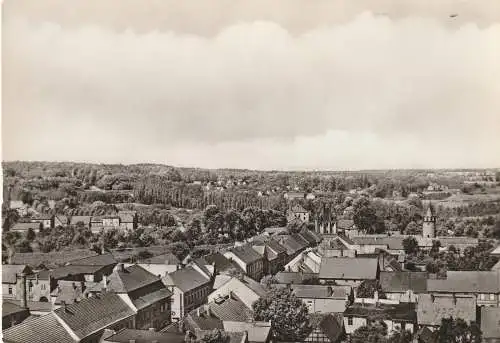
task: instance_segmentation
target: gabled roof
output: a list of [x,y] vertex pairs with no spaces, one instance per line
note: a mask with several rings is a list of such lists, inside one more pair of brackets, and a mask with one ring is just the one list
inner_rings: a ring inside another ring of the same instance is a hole
[[136,212],[134,211],[119,211],[118,214],[119,217],[121,222],[124,223],[133,223],[136,215]]
[[436,292],[465,293],[500,293],[500,272],[496,271],[448,271],[446,279],[429,279],[427,282],[427,289],[429,293]]
[[2,306],[2,317],[6,317],[17,313],[21,313],[29,310],[20,306],[12,302],[7,301],[3,299]]
[[396,272],[389,272],[381,271],[379,276],[380,280],[381,287],[383,291],[388,293],[395,292],[406,292],[407,290],[411,290],[416,293],[425,293],[427,290],[427,286],[428,272],[410,272],[406,271]]
[[64,215],[57,215],[56,214],[55,219],[57,219],[64,225],[68,224],[68,217]]
[[354,303],[344,311],[344,317],[349,316],[375,319],[407,321],[412,322],[416,320],[415,303],[386,304],[381,303],[377,304],[368,304]]
[[347,295],[346,287],[342,286],[311,285],[295,284],[290,286],[296,296],[300,298],[327,299],[325,298],[334,299],[346,299]]
[[87,227],[90,224],[92,216],[71,216],[70,223],[71,225],[75,225],[79,222],[83,222]]
[[72,260],[68,262],[68,265],[77,266],[108,266],[116,264],[117,262],[113,255],[111,253],[108,253],[104,254],[86,257],[79,259]]
[[22,232],[27,231],[30,229],[35,230],[39,230],[41,224],[37,222],[31,222],[29,223],[17,223],[13,225],[10,229],[10,231],[18,231]]
[[298,236],[302,238],[303,241],[307,242],[307,245],[313,245],[317,244],[320,240],[318,241],[316,236],[312,234],[310,230],[306,229],[302,229],[298,234]]
[[377,275],[378,259],[374,258],[323,258],[321,263],[319,275],[319,279],[350,279],[357,280],[376,279]]
[[283,284],[302,284],[303,281],[309,279],[317,279],[319,276],[319,274],[315,273],[289,272],[283,271],[277,273],[274,277],[274,278],[278,283]]
[[481,307],[481,325],[482,337],[485,339],[500,339],[500,307]]
[[149,272],[143,268],[137,265],[133,265],[121,271],[116,269],[108,278],[108,290],[110,290],[119,293],[128,293],[151,284],[159,281],[161,279],[159,277]]
[[54,312],[61,320],[65,322],[72,331],[81,339],[82,339],[93,333],[100,331],[112,324],[130,317],[136,314],[117,294],[110,292],[97,297],[87,298],[77,303],[72,304],[55,310]]
[[337,342],[343,333],[343,325],[342,323],[343,319],[341,314],[333,314],[312,314],[309,319],[312,329],[319,329],[323,334],[327,336],[330,342]]
[[345,219],[340,219],[336,222],[337,228],[338,229],[350,229],[354,227],[354,225],[355,225],[353,220]]
[[395,250],[404,250],[403,243],[404,237],[388,237],[390,236],[382,237],[358,236],[354,237],[350,237],[354,244],[365,245],[385,245],[388,249]]
[[247,264],[253,263],[257,261],[262,259],[262,257],[251,247],[247,245],[242,245],[244,246],[235,247],[229,250],[234,254],[234,255]]
[[293,234],[295,235],[283,237],[279,242],[281,245],[287,249],[287,254],[290,255],[294,255],[294,254],[308,246],[308,242],[296,234]]
[[266,244],[269,248],[270,249],[277,254],[286,254],[287,251],[286,248],[276,241],[274,240],[270,240],[266,242]]
[[187,314],[184,320],[187,329],[191,331],[202,330],[224,329],[222,320],[209,313],[203,312],[199,316],[196,309]]
[[170,253],[167,253],[159,255],[141,261],[141,263],[150,264],[157,264],[174,265],[178,265],[181,263],[180,261],[174,254]]
[[290,210],[291,212],[296,213],[308,213],[308,211],[304,209],[301,205],[297,204],[295,204]]
[[52,313],[40,317],[25,321],[20,324],[14,326],[3,331],[3,340],[7,343],[45,343],[49,342],[54,343],[75,343],[75,341],[59,322],[55,315]]
[[6,265],[2,265],[2,283],[6,283],[15,284],[17,281],[17,277],[21,275],[23,272],[28,274],[31,273],[31,268],[25,265],[14,265],[4,264]]
[[231,320],[225,321],[223,323],[224,330],[227,332],[248,332],[248,341],[251,343],[264,343],[268,341],[271,331],[271,323],[258,321],[259,322],[246,322]]
[[65,265],[67,266],[58,267],[52,270],[43,273],[42,276],[46,273],[56,280],[64,279],[70,276],[85,275],[94,275],[104,267],[102,266],[93,266]]
[[208,305],[210,309],[214,316],[221,320],[248,321],[253,318],[253,313],[241,300],[230,297],[228,297],[209,303]]
[[84,298],[83,293],[82,286],[78,287],[75,282],[75,285],[64,284],[64,285],[59,284],[58,287],[51,292],[51,297],[55,297],[55,304],[61,304],[64,302],[67,304],[72,304],[81,300]]
[[179,288],[183,292],[187,292],[207,284],[211,281],[191,266],[188,267],[175,271],[166,275],[163,279],[164,284],[171,286],[175,286]]
[[476,320],[476,300],[474,295],[453,297],[451,296],[433,296],[429,294],[421,294],[419,297],[419,301],[417,309],[417,317],[419,325],[425,325],[436,326],[440,325],[442,319],[451,317],[456,318],[461,318],[468,322]]
[[228,259],[223,255],[219,252],[204,256],[204,259],[210,264],[215,263],[215,267],[218,272],[225,272],[231,270],[233,270],[242,271],[241,267],[235,262]]
[[150,343],[154,342],[161,343],[183,343],[185,336],[183,333],[158,332],[147,330],[142,330],[130,329],[126,328],[122,330],[115,333],[110,336],[104,337],[106,341],[120,343],[128,343],[132,341],[136,343]]
[[71,249],[73,250],[56,251],[48,253],[37,252],[31,253],[15,253],[12,257],[12,264],[25,264],[34,267],[38,266],[42,264],[49,268],[56,267],[62,265],[78,258],[82,258],[90,256],[94,256],[98,254],[94,251],[86,249]]
[[155,290],[150,290],[147,294],[131,299],[133,303],[137,310],[140,310],[147,307],[152,305],[160,301],[171,297],[173,293],[169,291],[162,283],[158,283],[157,287],[155,287]]

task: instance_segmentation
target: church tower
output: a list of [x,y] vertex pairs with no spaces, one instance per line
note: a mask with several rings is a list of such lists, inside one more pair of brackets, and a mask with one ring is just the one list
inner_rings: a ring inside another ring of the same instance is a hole
[[423,220],[423,228],[422,233],[424,238],[435,238],[436,220],[436,216],[434,215],[434,211],[432,206],[430,203],[429,206]]

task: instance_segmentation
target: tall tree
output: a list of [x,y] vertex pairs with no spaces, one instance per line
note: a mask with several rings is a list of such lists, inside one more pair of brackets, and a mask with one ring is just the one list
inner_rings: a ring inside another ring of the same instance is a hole
[[306,305],[287,288],[272,288],[268,295],[257,300],[253,305],[254,315],[254,320],[265,321],[270,321],[275,329],[276,340],[284,341],[300,341],[306,337],[310,329],[308,318],[308,310]]
[[478,324],[474,322],[468,323],[461,318],[449,318],[443,318],[438,333],[438,339],[439,343],[480,343],[482,334]]

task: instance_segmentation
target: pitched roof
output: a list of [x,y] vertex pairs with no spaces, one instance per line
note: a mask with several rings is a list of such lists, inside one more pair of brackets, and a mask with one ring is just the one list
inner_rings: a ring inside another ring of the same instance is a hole
[[29,206],[22,201],[20,200],[11,200],[10,203],[10,209],[17,209],[25,207],[27,207]]
[[406,290],[411,290],[417,293],[423,293],[427,291],[427,286],[428,272],[410,272],[406,271],[396,272],[389,272],[381,271],[379,277],[382,290],[387,293],[394,292],[406,292]]
[[414,322],[416,320],[417,316],[415,309],[415,303],[386,304],[382,303],[376,304],[368,304],[354,303],[344,311],[344,316],[350,316],[366,318],[367,316],[373,320],[380,319],[401,320]]
[[[304,209],[301,205],[297,204],[295,204],[290,210],[291,212],[296,213],[308,213],[308,211]],[[303,194],[302,192],[301,194]]]
[[278,272],[274,277],[274,278],[278,283],[283,284],[302,284],[303,281],[309,279],[317,279],[319,275],[318,273],[309,273],[295,272],[291,272],[281,271],[283,272]]
[[274,252],[278,254],[287,252],[286,248],[276,241],[274,240],[270,240],[266,242],[266,245]]
[[317,328],[325,335],[326,335],[331,342],[337,342],[340,337],[343,333],[342,316],[341,314],[334,314],[330,313],[328,314],[314,314],[310,316],[310,322],[313,330]]
[[321,279],[352,279],[356,280],[373,279],[377,278],[378,259],[374,258],[323,258],[321,262],[319,277]]
[[113,255],[111,253],[108,253],[104,254],[86,257],[69,261],[68,264],[74,266],[107,266],[116,264],[117,262]]
[[339,219],[336,223],[338,229],[349,229],[353,227],[354,226],[354,222],[353,220],[345,219]]
[[215,263],[215,267],[218,272],[223,272],[227,271],[232,270],[242,271],[241,267],[235,262],[228,259],[223,255],[219,252],[204,256],[204,259],[210,264]]
[[80,258],[97,255],[98,254],[94,251],[86,249],[74,249],[68,250],[54,252],[44,253],[40,252],[28,253],[15,253],[12,257],[12,264],[24,264],[29,265],[34,267],[42,264],[49,268],[53,267],[57,267],[77,258]]
[[3,340],[7,343],[44,343],[48,342],[55,343],[75,343],[75,341],[59,322],[53,313],[48,314],[40,317],[25,321],[20,324],[14,326],[3,331]]
[[288,228],[286,227],[270,227],[264,229],[264,232],[268,233],[271,235],[277,235],[285,233],[288,233]]
[[153,264],[177,265],[181,263],[180,261],[174,254],[170,253],[167,253],[159,255],[141,261],[142,263]]
[[210,309],[214,315],[218,318],[222,320],[247,321],[253,319],[253,313],[241,300],[230,297],[221,298],[215,301],[208,304]]
[[223,321],[223,327],[226,332],[248,332],[248,341],[251,343],[262,343],[267,342],[271,332],[271,323],[265,322],[244,322],[232,320]]
[[159,283],[158,287],[153,291],[151,291],[144,295],[132,299],[132,301],[137,310],[140,310],[149,306],[161,300],[166,299],[172,296],[172,292],[163,286],[165,285]]
[[192,331],[200,330],[204,330],[223,329],[223,321],[207,312],[200,313],[199,316],[196,309],[187,314],[184,320],[186,325],[186,328]]
[[31,269],[28,266],[24,265],[14,265],[4,264],[6,265],[2,265],[2,283],[6,283],[15,284],[17,281],[17,276],[20,276],[23,272],[27,273],[31,273]]
[[58,267],[54,269],[47,272],[50,276],[57,280],[65,278],[70,276],[85,275],[91,275],[96,273],[104,267],[102,266],[90,266],[68,265],[66,266]]
[[183,333],[159,332],[152,331],[148,330],[142,330],[130,329],[126,328],[122,330],[115,333],[110,336],[105,337],[105,341],[120,343],[128,343],[133,340],[136,343],[150,343],[154,342],[161,343],[183,343],[185,336]]
[[428,292],[443,292],[466,293],[500,293],[500,272],[496,271],[448,271],[446,279],[429,279],[427,282],[427,286]]
[[108,289],[115,292],[120,293],[128,293],[143,287],[159,281],[160,279],[159,277],[149,272],[143,268],[137,265],[133,265],[121,271],[116,269],[108,278]]
[[175,271],[166,275],[163,279],[163,281],[166,285],[170,285],[178,287],[182,292],[187,292],[191,290],[195,289],[210,282],[211,281],[191,266]]
[[91,334],[102,330],[110,325],[119,321],[133,316],[135,313],[117,294],[110,292],[97,297],[87,298],[77,303],[67,305],[65,309],[62,307],[54,311],[57,316],[68,325],[69,328],[81,339]]
[[482,337],[486,339],[494,338],[496,339],[500,339],[500,307],[481,307],[481,325]]
[[67,304],[71,304],[79,301],[84,298],[83,294],[83,290],[81,286],[79,288],[75,283],[74,285],[66,284],[62,284],[64,285],[59,284],[57,288],[52,291],[51,296],[56,297],[55,304],[61,304],[64,302]]
[[315,285],[308,285],[296,284],[290,286],[296,296],[299,298],[311,298],[318,299],[322,298],[339,299],[346,299],[347,295],[346,287],[341,286],[337,286]]
[[290,255],[294,255],[294,254],[308,246],[309,245],[303,242],[306,241],[302,238],[299,238],[299,240],[296,239],[297,235],[294,236],[296,237],[290,236],[286,236],[280,237],[278,242],[284,247],[287,249],[287,254]]
[[[44,302],[27,300],[27,305],[28,309],[32,312],[36,311],[43,312],[49,312],[51,311],[53,306],[51,302]],[[8,299],[3,301],[19,306],[20,306],[21,302],[21,300]]]
[[235,247],[229,250],[240,259],[247,264],[249,264],[257,261],[263,258],[250,246],[248,245],[242,245],[244,246]]
[[79,222],[83,222],[84,224],[88,226],[90,224],[92,216],[71,216],[70,223],[71,225],[75,225]]
[[24,308],[12,302],[11,302],[4,300],[3,299],[2,306],[2,317],[10,316],[10,315],[27,311],[29,310],[26,308]]
[[30,229],[35,230],[39,230],[41,224],[37,222],[31,222],[29,223],[17,223],[13,225],[10,229],[10,231],[23,231],[21,232],[27,231]]
[[68,222],[68,217],[64,215],[57,215],[56,214],[55,219],[57,219],[64,225],[66,225]]
[[310,244],[316,244],[322,241],[322,237],[321,237],[315,232],[306,228],[305,227],[302,231],[301,229],[300,235],[304,237]]
[[136,212],[134,211],[119,211],[118,214],[119,217],[121,222],[126,223],[133,223],[136,215]]
[[440,325],[442,319],[451,317],[456,318],[461,318],[467,321],[476,321],[476,300],[473,295],[467,296],[459,296],[455,297],[449,296],[433,296],[429,294],[421,294],[419,297],[419,301],[417,309],[417,317],[419,325],[429,325],[436,326]]
[[354,237],[350,237],[354,244],[365,245],[385,245],[388,249],[395,250],[404,250],[403,243],[404,237],[396,237],[390,236],[383,237],[358,236]]

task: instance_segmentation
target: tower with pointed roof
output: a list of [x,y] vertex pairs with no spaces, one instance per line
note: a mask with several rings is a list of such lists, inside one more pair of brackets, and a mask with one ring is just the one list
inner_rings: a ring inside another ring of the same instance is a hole
[[432,204],[429,204],[429,206],[423,220],[423,227],[422,229],[423,237],[428,238],[435,238],[436,220],[436,218]]

